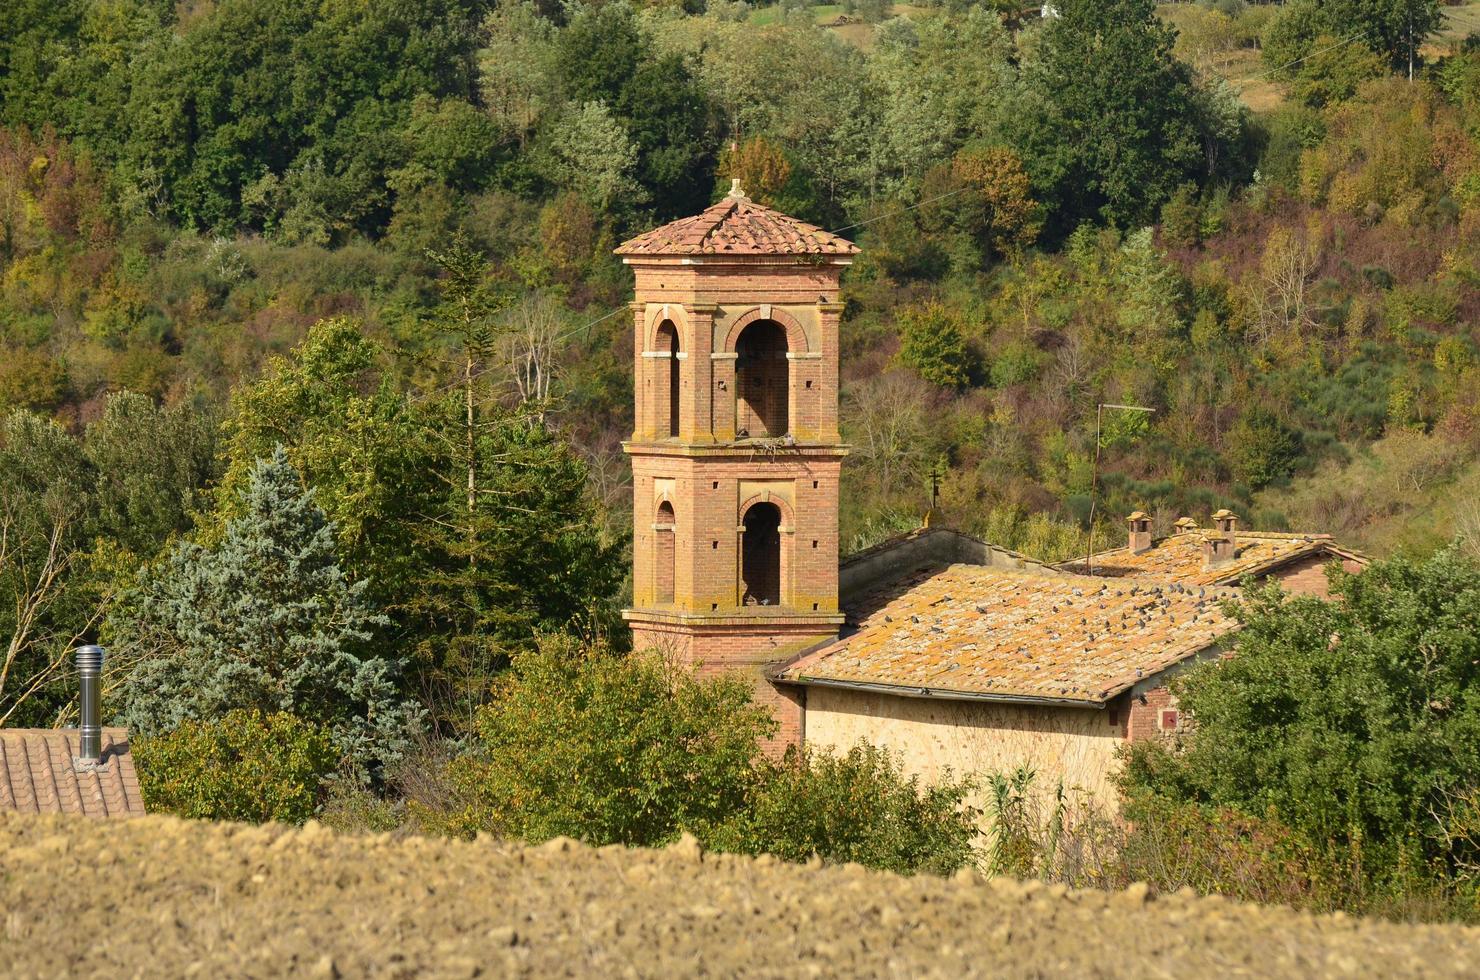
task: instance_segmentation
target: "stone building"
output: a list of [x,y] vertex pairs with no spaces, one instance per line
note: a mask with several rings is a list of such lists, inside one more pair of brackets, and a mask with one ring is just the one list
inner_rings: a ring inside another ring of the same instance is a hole
[[625,612],[638,648],[659,647],[709,673],[737,669],[747,673],[781,725],[775,748],[802,743],[844,750],[863,738],[900,753],[908,769],[926,776],[1035,767],[1044,783],[1064,783],[1109,804],[1117,746],[1182,724],[1166,681],[1185,665],[1222,653],[1237,626],[1219,608],[1245,576],[1276,577],[1298,591],[1324,591],[1323,565],[1335,559],[1357,569],[1366,561],[1323,536],[1239,532],[1235,516],[1220,510],[1207,532],[1184,518],[1176,534],[1154,539],[1147,514],[1129,515],[1127,546],[1080,562],[1052,566],[945,529],[925,528],[838,563],[839,476],[846,450],[838,429],[839,278],[858,250],[851,242],[749,201],[736,184],[728,196],[702,213],[648,232],[616,249],[634,272],[636,430],[625,447],[634,466],[633,606]]

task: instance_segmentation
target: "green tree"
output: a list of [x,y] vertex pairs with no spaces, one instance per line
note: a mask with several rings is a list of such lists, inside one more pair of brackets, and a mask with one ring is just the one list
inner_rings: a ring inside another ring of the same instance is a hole
[[[393,363],[354,321],[338,319],[318,323],[291,357],[275,359],[264,379],[238,393],[225,424],[227,468],[218,491],[216,516],[207,521],[205,541],[221,534],[221,524],[242,512],[241,493],[255,460],[281,444],[333,524],[346,571],[354,579],[370,581],[372,604],[394,617],[389,635],[414,657],[412,684],[441,720],[467,717],[467,701],[481,702],[491,672],[501,667],[509,652],[533,645],[537,631],[612,625],[614,596],[623,576],[623,544],[599,532],[604,523],[588,489],[586,468],[569,444],[529,414],[511,413],[494,405],[476,370],[470,389],[465,363],[446,386],[409,397],[395,388]],[[440,315],[427,321],[459,346],[462,331],[491,338],[490,310],[480,310],[481,268],[475,255],[456,276],[469,291],[466,306],[452,287]],[[468,423],[467,391],[474,394],[474,425]]]
[[323,731],[287,713],[264,714],[258,710],[234,709],[220,716],[184,722],[168,733],[131,739],[144,798],[150,811],[194,819],[301,824],[315,814],[325,778],[334,772],[338,758],[332,739]]
[[1299,433],[1266,408],[1255,406],[1246,411],[1230,434],[1230,453],[1234,476],[1254,490],[1260,489],[1274,481],[1290,475],[1301,452],[1302,439]]
[[26,411],[15,411],[0,423],[0,526],[0,725],[52,726],[67,701],[71,685],[59,685],[67,669],[68,653],[78,635],[89,627],[92,610],[77,580],[86,562],[90,509],[89,474],[80,445],[56,423]]
[[1198,177],[1202,158],[1191,74],[1172,54],[1174,32],[1158,19],[1152,0],[1064,0],[1056,5],[1061,15],[1048,20],[1023,74],[1027,100],[1012,122],[1028,170],[1042,199],[1053,209],[1060,232],[1096,217],[1119,225],[1150,224],[1160,206],[1182,182]]
[[1266,30],[1264,58],[1273,68],[1290,68],[1292,62],[1334,45],[1356,44],[1371,50],[1394,68],[1403,70],[1412,76],[1419,59],[1419,50],[1431,34],[1443,24],[1443,14],[1439,0],[1298,0],[1283,9]]
[[82,442],[95,498],[92,531],[142,559],[151,558],[169,537],[189,530],[193,513],[209,505],[208,487],[220,473],[216,450],[217,430],[212,417],[186,406],[162,408],[143,396],[123,391],[108,398],[101,416],[87,427]]
[[285,0],[237,0],[212,6],[174,42],[148,48],[129,66],[135,78],[124,124],[130,131],[123,162],[129,174],[157,176],[176,217],[192,225],[229,229],[249,219],[242,202],[242,190],[269,176],[281,179],[290,190],[283,212],[323,210],[323,225],[337,235],[351,228],[378,230],[391,215],[386,175],[406,163],[408,144],[403,135],[417,95],[466,99],[474,88],[473,59],[484,4],[460,0],[433,0],[412,4],[383,0],[316,7]]
[[1300,101],[1316,109],[1352,98],[1362,83],[1381,76],[1385,70],[1381,59],[1365,47],[1358,45],[1338,45],[1328,36],[1323,35],[1317,39],[1315,48],[1298,68],[1294,77],[1293,92]]
[[428,451],[412,408],[389,381],[389,358],[380,346],[365,336],[358,321],[336,317],[313,325],[304,341],[289,356],[272,358],[260,380],[235,392],[222,428],[226,469],[217,488],[215,516],[206,518],[219,529],[223,521],[241,513],[246,484],[258,461],[281,445],[335,528],[339,553],[351,578],[371,580],[377,607],[391,606],[424,561],[414,538],[428,489]]
[[465,837],[480,829],[537,841],[564,834],[596,844],[663,845],[685,830],[717,826],[744,805],[760,754],[760,739],[775,729],[768,713],[750,703],[749,684],[736,676],[699,680],[652,652],[623,657],[552,638],[537,650],[517,655],[511,671],[497,678],[492,701],[478,711],[469,755],[452,763],[449,774],[456,788],[455,808],[443,818],[426,812],[423,818]]
[[237,708],[290,712],[329,731],[340,760],[365,770],[399,758],[419,720],[419,709],[402,701],[397,686],[403,666],[399,657],[374,653],[371,640],[390,622],[366,602],[366,581],[352,582],[339,567],[332,526],[281,449],[252,467],[241,500],[241,515],[227,521],[220,542],[210,548],[183,541],[158,567],[145,571],[137,588],[109,616],[106,632],[120,659],[131,665],[120,691],[121,715],[132,728],[146,736],[170,731],[189,719],[211,719]]
[[963,318],[959,312],[939,302],[930,303],[903,311],[898,318],[901,341],[900,359],[929,382],[948,388],[959,389],[968,386],[973,366],[971,353],[966,344]]
[[544,147],[547,161],[544,166],[547,176],[558,185],[572,189],[598,211],[628,211],[645,202],[647,195],[635,177],[638,158],[637,148],[623,123],[614,117],[604,102],[594,101],[568,107],[548,129]]
[[1242,624],[1234,656],[1199,667],[1178,684],[1181,704],[1197,721],[1178,749],[1148,742],[1132,754],[1127,786],[1178,800],[1231,807],[1251,816],[1272,815],[1342,862],[1378,878],[1399,873],[1453,872],[1476,861],[1474,790],[1480,778],[1480,568],[1452,548],[1421,562],[1398,559],[1374,563],[1360,575],[1331,570],[1333,599],[1282,595],[1274,584],[1251,592],[1233,610]]
[[[580,8],[557,38],[556,62],[566,96],[579,108],[580,133],[604,133],[591,117],[595,106],[605,106],[631,142],[635,158],[635,177],[663,218],[691,214],[707,204],[714,163],[714,140],[710,131],[708,99],[680,57],[658,53],[642,32],[632,7],[620,2]],[[608,133],[599,141],[588,140],[588,145],[615,145],[616,139]]]

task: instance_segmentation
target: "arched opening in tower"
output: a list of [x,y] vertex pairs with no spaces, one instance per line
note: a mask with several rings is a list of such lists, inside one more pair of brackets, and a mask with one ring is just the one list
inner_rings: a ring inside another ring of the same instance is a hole
[[668,438],[676,438],[679,434],[680,390],[681,386],[680,375],[681,362],[679,358],[680,344],[676,329],[670,321],[665,321],[657,330],[657,349],[670,355],[666,358],[667,372],[666,379],[659,378],[660,385],[666,381],[666,430]]
[[655,601],[659,604],[670,604],[674,602],[675,591],[676,539],[676,519],[674,509],[668,501],[663,501],[658,508],[655,521],[654,575],[655,587]]
[[781,597],[781,512],[775,504],[759,503],[749,509],[744,516],[744,542],[742,558],[743,605],[779,605]]
[[746,327],[736,342],[736,396],[737,400],[736,429],[741,438],[778,437],[788,432],[789,365],[786,332],[780,324],[770,320],[758,320]]

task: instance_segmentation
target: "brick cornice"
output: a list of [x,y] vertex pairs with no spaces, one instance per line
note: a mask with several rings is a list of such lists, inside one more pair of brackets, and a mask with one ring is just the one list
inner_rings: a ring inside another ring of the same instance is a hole
[[622,441],[621,445],[624,452],[633,456],[681,457],[715,459],[728,459],[744,462],[771,460],[779,462],[812,458],[842,458],[850,453],[851,447],[845,444],[798,444],[771,452],[766,447],[744,443],[696,444],[665,442]]
[[630,608],[622,610],[623,619],[630,623],[683,626],[748,627],[770,631],[792,627],[799,629],[817,629],[823,632],[837,632],[825,628],[841,626],[846,619],[843,613],[813,612],[781,606],[746,606],[713,612],[688,612],[670,609]]

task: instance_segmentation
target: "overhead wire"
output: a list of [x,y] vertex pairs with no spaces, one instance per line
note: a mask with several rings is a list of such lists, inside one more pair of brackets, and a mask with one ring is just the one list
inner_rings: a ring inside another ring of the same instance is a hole
[[1285,64],[1256,75],[1237,80],[1228,81],[1232,85],[1240,85],[1250,82],[1256,81],[1285,70],[1318,55],[1334,50],[1361,39],[1370,34],[1372,29],[1370,28],[1321,49],[1311,52]]

